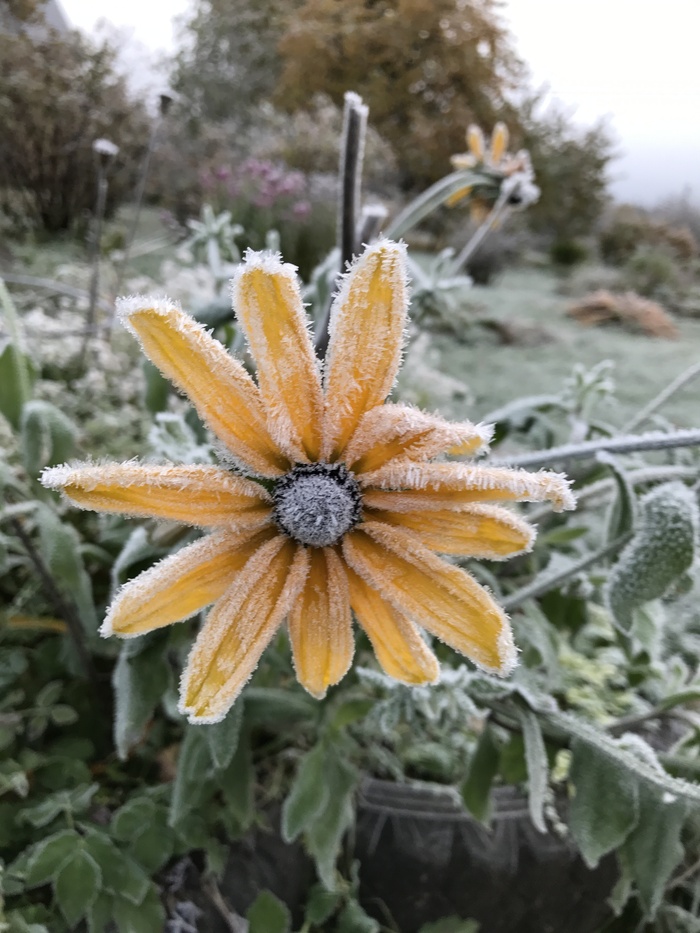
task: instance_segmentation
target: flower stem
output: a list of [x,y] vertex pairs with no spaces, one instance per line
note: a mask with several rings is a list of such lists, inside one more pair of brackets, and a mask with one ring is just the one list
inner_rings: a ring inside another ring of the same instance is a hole
[[541,466],[571,460],[592,458],[599,452],[624,453],[670,449],[700,445],[700,429],[688,429],[668,433],[659,431],[638,435],[628,435],[551,448],[518,455],[505,459],[489,460],[489,465],[506,465],[524,467]]
[[626,432],[632,431],[645,421],[678,391],[700,374],[700,362],[697,362],[682,373],[668,385],[626,424],[622,430]]
[[[357,220],[360,197],[362,169],[368,109],[359,96],[353,92],[346,92],[345,97],[344,117],[340,161],[340,186],[338,210],[338,241],[340,252],[340,264],[339,275],[343,274],[357,252]],[[325,358],[329,340],[330,309],[332,301],[328,300],[316,339],[316,352],[321,359]]]

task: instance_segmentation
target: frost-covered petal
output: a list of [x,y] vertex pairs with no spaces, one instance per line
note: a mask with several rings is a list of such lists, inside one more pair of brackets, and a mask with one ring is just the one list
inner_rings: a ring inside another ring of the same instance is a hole
[[403,683],[415,685],[437,682],[439,676],[439,665],[437,659],[424,640],[417,626],[385,600],[374,587],[369,585],[351,569],[347,567],[351,605],[358,622],[368,636],[380,665],[388,675]]
[[298,546],[284,536],[279,535],[260,547],[250,558],[229,589],[214,606],[195,642],[182,677],[180,695],[180,709],[193,723],[219,722],[226,714],[259,662],[260,657],[293,605],[303,587],[308,567],[308,557],[304,548]]
[[497,122],[494,127],[491,137],[489,158],[492,166],[497,167],[502,160],[506,152],[509,140],[509,132],[507,126],[502,122]]
[[46,469],[42,476],[42,483],[48,488],[62,491],[74,504],[85,508],[137,517],[155,517],[203,527],[225,526],[230,529],[259,528],[271,519],[270,497],[261,485],[213,465],[156,465],[128,462],[120,464],[62,466]]
[[166,557],[124,585],[110,606],[100,631],[103,636],[133,637],[185,619],[219,599],[228,588],[247,561],[265,540],[274,534],[273,528],[262,532],[250,531],[234,533],[223,531],[212,533]]
[[351,266],[333,303],[330,321],[330,337],[325,375],[327,430],[323,459],[339,459],[365,412],[384,402],[394,383],[400,363],[408,299],[405,246],[386,240],[381,240],[368,248]]
[[350,567],[397,609],[483,668],[501,675],[507,675],[515,666],[517,657],[508,618],[484,588],[462,569],[449,564],[424,547],[416,536],[409,531],[374,522],[366,522],[345,537],[343,546],[345,557]]
[[467,130],[466,136],[468,148],[470,152],[478,162],[483,162],[485,157],[485,141],[483,133],[480,127],[475,124],[470,124]]
[[[400,463],[389,463],[378,470],[357,477],[366,489],[362,500],[369,507],[403,512],[421,509],[442,509],[461,506],[466,503],[485,501],[550,501],[555,511],[574,509],[576,501],[566,475],[545,471],[535,472],[473,464],[451,463]],[[385,493],[379,490],[393,490]]]
[[289,468],[288,460],[282,456],[267,429],[265,412],[259,390],[241,363],[230,355],[223,345],[208,334],[203,327],[168,300],[137,297],[119,300],[117,307],[119,315],[126,328],[138,338],[147,356],[191,401],[206,424],[235,457],[255,472],[264,476],[278,476]]
[[231,284],[234,309],[258,366],[258,382],[267,413],[269,429],[280,448],[296,462],[316,461],[320,453],[324,405],[317,360],[307,329],[308,319],[305,313],[295,267],[283,263],[277,255],[248,251],[244,264],[238,267]]
[[534,542],[535,532],[533,527],[507,509],[489,505],[473,505],[455,509],[446,509],[431,511],[395,512],[371,511],[369,518],[411,530],[426,547],[444,554],[463,555],[492,560],[499,560],[529,550]]
[[297,679],[315,697],[322,698],[329,687],[342,679],[351,665],[354,652],[354,642],[346,570],[333,548],[313,548],[308,550],[309,570],[303,590],[290,614],[288,625]]
[[386,403],[364,413],[343,455],[344,462],[356,473],[364,473],[378,469],[390,461],[401,460],[428,460],[444,453],[457,454],[472,454],[484,448],[491,439],[493,431],[491,426],[467,422],[455,423],[407,405]]

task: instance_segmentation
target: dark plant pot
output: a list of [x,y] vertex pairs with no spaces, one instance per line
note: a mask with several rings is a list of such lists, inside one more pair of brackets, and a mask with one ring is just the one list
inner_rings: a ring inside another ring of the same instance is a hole
[[423,924],[451,915],[478,920],[482,933],[595,933],[612,914],[606,902],[617,877],[616,859],[610,855],[593,872],[586,867],[572,844],[550,833],[541,835],[531,823],[526,796],[513,787],[496,788],[493,794],[493,815],[489,831],[465,811],[455,794],[439,788],[418,788],[375,779],[364,780],[358,802],[355,856],[360,862],[360,897],[365,910],[383,923],[390,914],[401,933],[416,933]]

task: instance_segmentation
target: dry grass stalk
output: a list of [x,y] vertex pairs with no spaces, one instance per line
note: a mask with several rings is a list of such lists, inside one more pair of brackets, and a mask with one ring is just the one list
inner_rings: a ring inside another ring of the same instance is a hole
[[620,324],[633,330],[651,336],[671,339],[675,339],[679,336],[677,328],[669,315],[660,304],[629,291],[619,295],[602,289],[589,294],[568,308],[567,315],[587,326],[599,326],[609,324]]

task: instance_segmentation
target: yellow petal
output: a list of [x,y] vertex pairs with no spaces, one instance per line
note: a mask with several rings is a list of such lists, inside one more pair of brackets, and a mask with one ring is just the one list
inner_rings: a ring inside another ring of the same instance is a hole
[[509,134],[507,126],[502,122],[498,122],[494,127],[491,138],[490,149],[490,161],[493,166],[498,166],[506,152],[508,146]]
[[462,555],[494,560],[498,560],[529,550],[534,542],[535,532],[533,527],[506,509],[488,505],[472,505],[459,508],[430,511],[399,512],[373,511],[369,514],[370,519],[409,529],[414,533],[425,546],[440,553]]
[[464,200],[473,190],[473,185],[468,185],[458,190],[452,194],[446,199],[445,203],[448,207],[452,207]]
[[359,624],[367,634],[380,665],[388,675],[403,683],[414,685],[437,682],[439,676],[439,665],[437,659],[422,637],[417,626],[404,615],[392,607],[379,593],[352,570],[347,567],[351,605]]
[[[422,509],[447,509],[474,502],[487,501],[550,501],[555,511],[574,509],[577,502],[570,489],[570,483],[565,475],[546,471],[530,472],[524,470],[457,463],[400,463],[390,463],[375,471],[361,475],[359,479],[366,489],[362,502],[368,507],[404,512]],[[391,492],[382,492],[378,490],[395,490]]]
[[264,476],[277,476],[289,470],[289,462],[279,452],[267,429],[265,412],[259,391],[241,363],[230,355],[220,342],[211,337],[204,328],[169,301],[139,297],[119,300],[118,312],[123,323],[139,340],[147,356],[191,401],[206,424],[232,454],[255,472]]
[[516,664],[517,656],[508,619],[484,588],[463,570],[447,563],[425,548],[411,532],[374,522],[365,522],[356,530],[345,536],[343,547],[348,564],[397,609],[416,621],[428,631],[487,670],[503,675],[508,674]]
[[451,423],[436,415],[428,414],[410,406],[386,403],[364,414],[344,453],[343,460],[356,473],[363,473],[375,470],[392,460],[428,460],[446,452],[453,454],[470,454],[486,447],[492,435],[492,427],[484,425],[475,425],[469,422]]
[[255,552],[228,590],[214,606],[195,642],[181,681],[180,711],[188,716],[191,722],[202,723],[218,722],[224,717],[256,667],[262,653],[290,610],[303,587],[308,565],[307,551],[284,536],[278,535]]
[[462,153],[460,154],[455,154],[450,157],[451,165],[457,170],[464,170],[473,168],[477,162],[471,153]]
[[273,529],[262,532],[217,532],[207,536],[165,558],[124,585],[109,608],[99,634],[106,636],[133,637],[187,618],[218,599],[228,588],[247,561],[266,539],[274,534]]
[[128,462],[123,464],[63,466],[46,469],[42,476],[42,483],[48,488],[62,491],[70,500],[80,507],[138,517],[155,517],[203,527],[227,526],[231,530],[262,527],[271,517],[270,497],[262,486],[214,465],[146,465]]
[[384,402],[392,387],[399,367],[408,300],[405,245],[381,240],[368,248],[352,265],[332,306],[326,374],[327,435],[323,459],[338,460],[365,412]]
[[480,198],[474,198],[470,204],[470,216],[472,221],[480,224],[484,222],[492,211],[492,204]]
[[336,552],[330,548],[313,548],[308,550],[309,570],[303,590],[290,614],[288,625],[297,679],[312,695],[320,699],[325,695],[327,688],[341,680],[350,667],[354,651],[354,643],[346,571]]
[[469,150],[477,162],[483,162],[485,155],[485,142],[483,133],[479,126],[472,124],[468,127],[467,134],[467,142]]
[[282,262],[272,254],[248,252],[246,262],[239,267],[232,281],[232,292],[234,308],[258,366],[258,382],[268,416],[268,426],[277,444],[296,462],[317,461],[320,452],[324,405],[317,360],[307,329],[308,319],[305,313],[295,267]]

